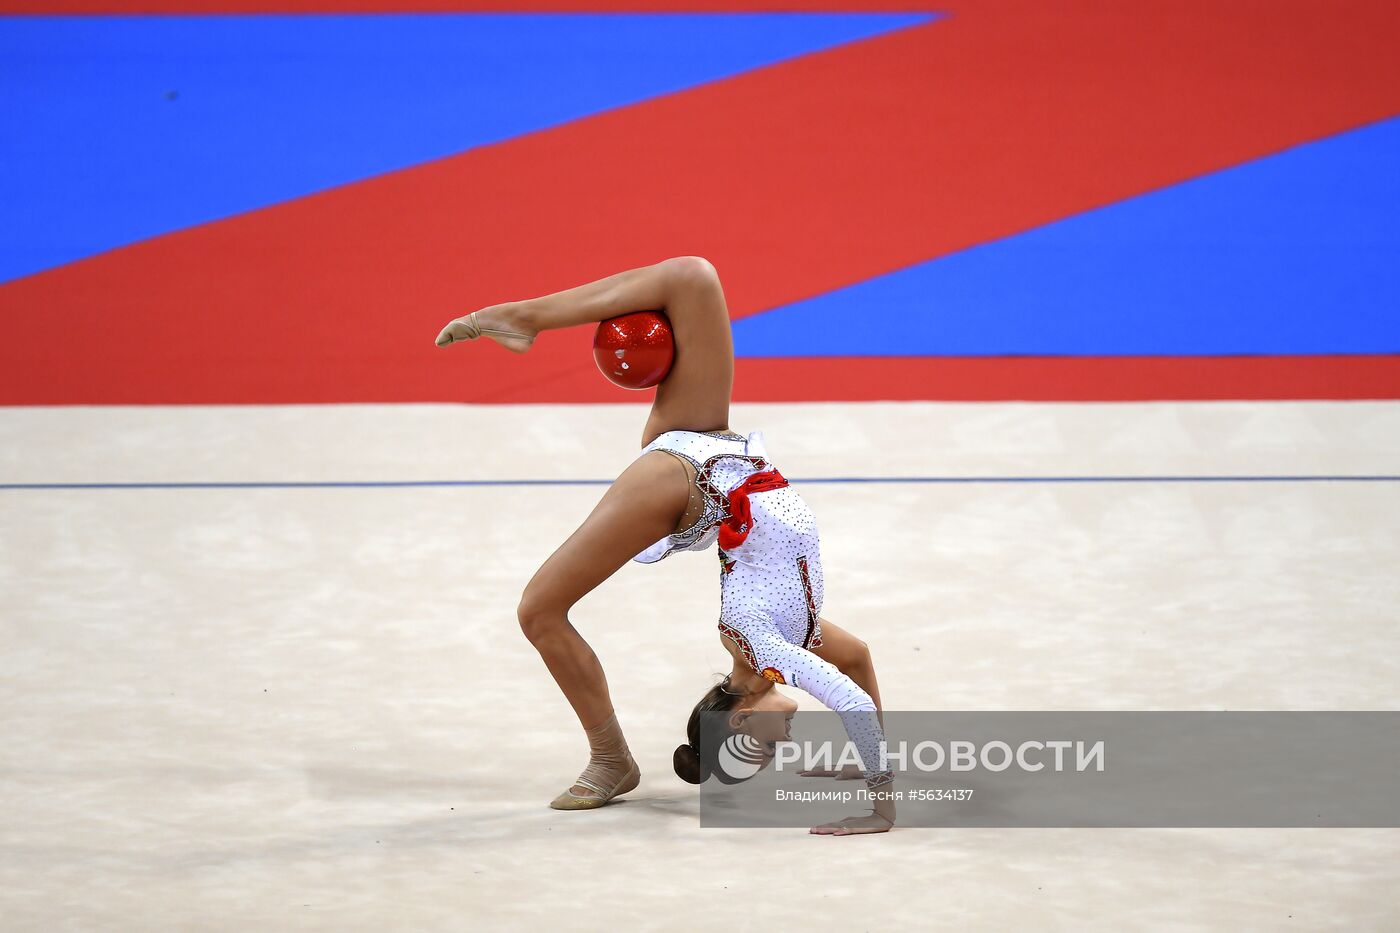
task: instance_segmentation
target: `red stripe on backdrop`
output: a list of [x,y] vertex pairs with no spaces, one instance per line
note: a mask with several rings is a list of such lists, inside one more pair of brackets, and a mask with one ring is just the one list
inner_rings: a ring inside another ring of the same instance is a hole
[[[719,265],[736,317],[787,303],[1302,142],[1400,112],[1400,5],[1355,5],[1344,15],[1319,15],[1311,3],[1142,2],[1130,4],[1011,0],[982,4],[939,22],[860,42],[296,201],[159,238],[0,286],[0,308],[10,329],[0,349],[0,402],[27,404],[332,402],[527,399],[535,401],[618,398],[591,369],[588,332],[552,334],[523,359],[478,347],[437,350],[430,341],[447,318],[489,302],[541,293],[674,254],[702,253]],[[812,383],[812,399],[840,397]]]

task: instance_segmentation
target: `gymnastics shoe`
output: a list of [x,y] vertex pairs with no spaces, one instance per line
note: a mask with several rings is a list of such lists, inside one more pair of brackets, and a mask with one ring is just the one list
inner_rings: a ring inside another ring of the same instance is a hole
[[[640,780],[640,771],[628,749],[615,715],[605,722],[586,731],[590,747],[590,759],[588,765],[570,788],[552,800],[549,807],[559,810],[580,810],[593,809],[603,806],[613,799],[636,788]],[[581,787],[593,794],[575,794],[572,787]]]
[[452,321],[438,334],[435,342],[438,347],[446,347],[455,342],[476,339],[482,336],[489,336],[513,352],[524,353],[535,339],[533,335],[481,326],[477,319],[479,312],[474,312]]

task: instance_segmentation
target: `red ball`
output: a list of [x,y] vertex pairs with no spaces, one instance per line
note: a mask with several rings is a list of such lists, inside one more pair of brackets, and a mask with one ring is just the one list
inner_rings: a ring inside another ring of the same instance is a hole
[[674,358],[674,344],[669,320],[661,311],[640,311],[601,321],[595,335],[593,350],[596,363],[605,377],[618,386],[629,389],[644,389],[658,385],[668,374]]

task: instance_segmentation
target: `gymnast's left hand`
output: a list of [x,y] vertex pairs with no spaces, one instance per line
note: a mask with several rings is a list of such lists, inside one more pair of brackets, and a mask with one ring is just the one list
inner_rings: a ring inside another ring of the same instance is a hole
[[847,835],[881,833],[888,832],[893,826],[893,820],[875,813],[858,817],[850,817],[837,821],[813,827],[810,831],[811,834],[840,836]]
[[848,780],[859,780],[865,777],[864,771],[857,765],[847,765],[840,769],[811,769],[799,771],[799,776],[806,777],[828,777],[843,781]]

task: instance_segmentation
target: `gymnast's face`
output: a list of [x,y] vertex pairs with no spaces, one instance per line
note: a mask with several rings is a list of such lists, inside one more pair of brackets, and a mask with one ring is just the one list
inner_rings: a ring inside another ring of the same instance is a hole
[[774,755],[776,743],[791,740],[791,719],[798,707],[797,703],[785,696],[769,684],[766,688],[744,697],[731,712],[730,725],[736,731],[749,735],[764,748],[765,767]]

